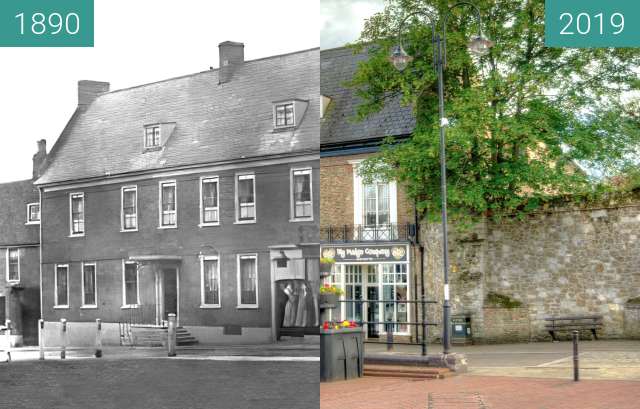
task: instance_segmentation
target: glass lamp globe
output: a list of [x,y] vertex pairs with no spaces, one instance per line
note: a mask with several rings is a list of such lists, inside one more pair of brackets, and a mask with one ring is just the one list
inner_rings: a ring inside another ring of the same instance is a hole
[[468,48],[471,53],[477,56],[483,56],[488,54],[490,50],[494,45],[494,43],[485,37],[481,33],[481,35],[473,37],[469,43]]
[[396,69],[402,72],[414,58],[408,55],[401,45],[396,45],[393,49],[389,58],[389,59]]

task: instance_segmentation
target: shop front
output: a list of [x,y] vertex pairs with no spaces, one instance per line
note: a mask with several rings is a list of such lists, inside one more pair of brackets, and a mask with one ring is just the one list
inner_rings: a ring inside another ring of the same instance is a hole
[[[410,335],[410,327],[404,322],[409,322],[411,315],[410,306],[402,301],[410,301],[412,289],[409,244],[405,243],[371,244],[353,244],[345,245],[326,245],[322,247],[322,257],[336,260],[332,273],[326,280],[327,284],[334,285],[342,290],[340,308],[331,312],[331,320],[348,320],[371,323],[365,325],[367,338],[380,338],[391,329],[395,335]],[[394,324],[385,324],[390,321]]]

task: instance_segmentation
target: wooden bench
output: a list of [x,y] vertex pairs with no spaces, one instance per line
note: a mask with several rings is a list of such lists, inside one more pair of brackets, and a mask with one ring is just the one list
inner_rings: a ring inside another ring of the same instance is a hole
[[583,315],[581,316],[562,316],[545,318],[546,323],[545,327],[550,334],[553,341],[557,341],[556,332],[563,331],[571,331],[576,330],[581,331],[586,330],[590,330],[595,340],[598,340],[596,330],[602,329],[602,315]]

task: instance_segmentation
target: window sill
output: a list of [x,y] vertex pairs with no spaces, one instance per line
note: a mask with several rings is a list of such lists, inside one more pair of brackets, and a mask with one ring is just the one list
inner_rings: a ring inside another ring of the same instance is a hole
[[294,125],[283,125],[285,126],[274,127],[273,132],[274,133],[283,132],[292,131],[296,129],[296,126]]
[[254,219],[255,220],[237,220],[233,223],[236,224],[254,224],[258,222]]
[[138,231],[137,227],[136,229],[121,229],[120,231],[121,233],[138,232]]
[[204,309],[220,309],[222,308],[221,305],[208,305],[204,304],[199,306],[201,307],[199,308]]
[[7,280],[7,282],[9,285],[13,285],[20,284],[20,279],[16,280]]
[[167,229],[177,229],[177,225],[173,225],[171,226],[159,226],[156,228],[162,230]]
[[31,222],[26,222],[25,225],[39,225],[40,223],[40,221],[29,221]]
[[83,233],[81,234],[71,234],[67,237],[72,238],[78,238],[83,237],[86,235]]
[[257,305],[238,305],[236,308],[240,310],[241,309],[257,309],[260,307]]
[[210,222],[206,223],[201,223],[197,226],[201,228],[206,227],[211,227],[220,226],[220,222]]
[[96,305],[84,305],[80,307],[80,309],[89,310],[94,309],[92,310],[97,310],[98,308],[98,306]]
[[52,308],[58,310],[69,309],[69,306],[67,305],[62,305],[58,306],[55,306]]
[[138,309],[140,305],[139,304],[135,304],[133,305],[125,305],[121,306],[121,309]]
[[311,222],[313,221],[313,217],[309,217],[311,218],[294,218],[289,220],[289,222],[293,223],[300,222]]

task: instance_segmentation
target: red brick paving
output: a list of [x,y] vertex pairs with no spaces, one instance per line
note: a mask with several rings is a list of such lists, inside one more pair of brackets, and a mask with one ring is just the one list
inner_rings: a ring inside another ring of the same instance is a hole
[[[626,381],[585,380],[575,383],[569,380],[502,377],[489,377],[462,375],[442,380],[414,380],[368,377],[350,381],[321,384],[321,409],[427,409],[428,395],[454,398],[468,396],[477,393],[487,409],[640,409],[640,382]],[[457,407],[438,403],[436,398],[432,409],[459,409],[466,406]],[[478,409],[483,408],[479,403]]]

